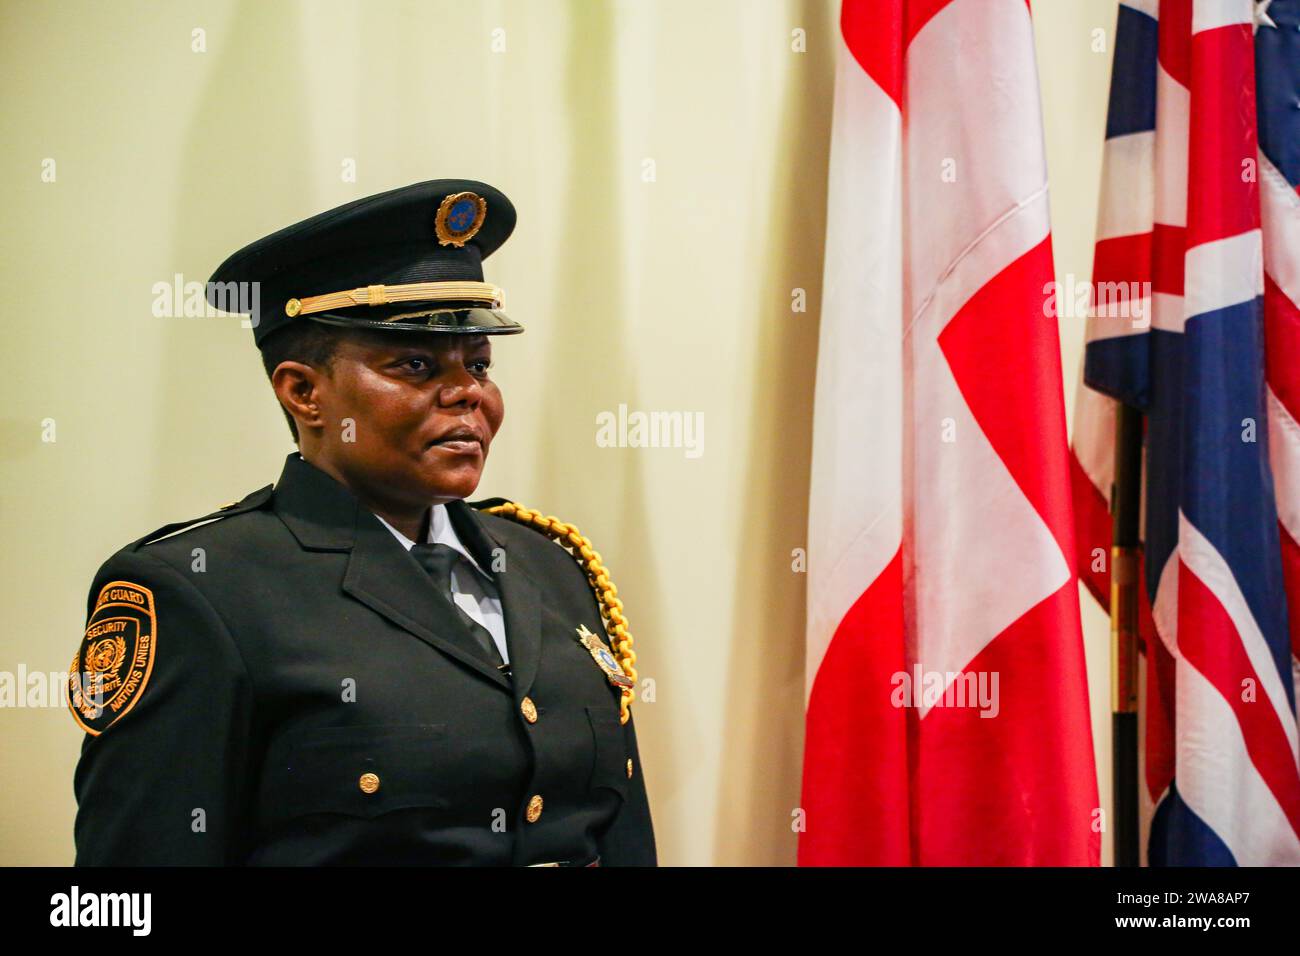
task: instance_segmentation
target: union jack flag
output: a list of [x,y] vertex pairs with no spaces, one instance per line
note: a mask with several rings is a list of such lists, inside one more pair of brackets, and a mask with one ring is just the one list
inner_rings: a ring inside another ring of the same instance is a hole
[[1133,298],[1099,296],[1088,329],[1083,383],[1076,411],[1074,480],[1079,571],[1099,600],[1109,593],[1108,575],[1096,558],[1109,552],[1110,530],[1105,503],[1113,473],[1115,400],[1139,407],[1147,414],[1144,487],[1145,672],[1140,703],[1144,852],[1150,865],[1300,865],[1300,773],[1297,768],[1296,663],[1300,639],[1300,158],[1300,0],[1124,0],[1119,8],[1093,280],[1095,289],[1139,290]]

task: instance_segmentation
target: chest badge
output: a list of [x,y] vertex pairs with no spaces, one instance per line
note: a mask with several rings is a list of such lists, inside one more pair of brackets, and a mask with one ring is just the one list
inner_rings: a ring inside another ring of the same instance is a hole
[[617,659],[612,655],[604,643],[584,625],[580,625],[576,630],[579,642],[588,650],[596,664],[600,667],[611,684],[620,688],[630,688],[634,686],[634,682],[626,675]]

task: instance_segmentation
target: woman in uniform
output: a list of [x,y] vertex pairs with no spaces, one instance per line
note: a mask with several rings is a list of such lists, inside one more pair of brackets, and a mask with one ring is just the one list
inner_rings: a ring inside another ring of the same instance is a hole
[[207,284],[212,305],[249,314],[265,368],[297,443],[277,481],[205,517],[163,527],[123,548],[103,564],[88,593],[87,627],[71,666],[69,705],[85,737],[75,776],[77,864],[313,865],[320,864],[654,865],[655,843],[631,711],[637,662],[616,590],[592,545],[574,526],[500,497],[470,503],[504,414],[502,395],[490,376],[492,336],[523,331],[502,309],[500,289],[483,281],[482,264],[515,227],[515,209],[500,191],[475,181],[438,180],[355,201],[269,235],[230,256]]

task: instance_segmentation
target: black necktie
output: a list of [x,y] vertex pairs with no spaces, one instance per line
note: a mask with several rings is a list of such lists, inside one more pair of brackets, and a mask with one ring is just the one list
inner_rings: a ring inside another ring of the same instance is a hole
[[492,663],[502,670],[507,669],[496,643],[489,631],[467,614],[453,598],[451,586],[451,569],[462,557],[458,551],[445,544],[425,544],[415,544],[410,550],[411,554],[433,579],[441,594],[451,605],[459,619],[481,647]]

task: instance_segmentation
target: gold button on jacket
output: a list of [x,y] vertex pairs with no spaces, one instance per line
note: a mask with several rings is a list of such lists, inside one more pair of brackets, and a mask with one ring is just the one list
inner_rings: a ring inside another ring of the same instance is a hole
[[541,817],[543,806],[543,799],[541,795],[535,794],[528,802],[526,814],[526,818],[529,823],[535,823]]

